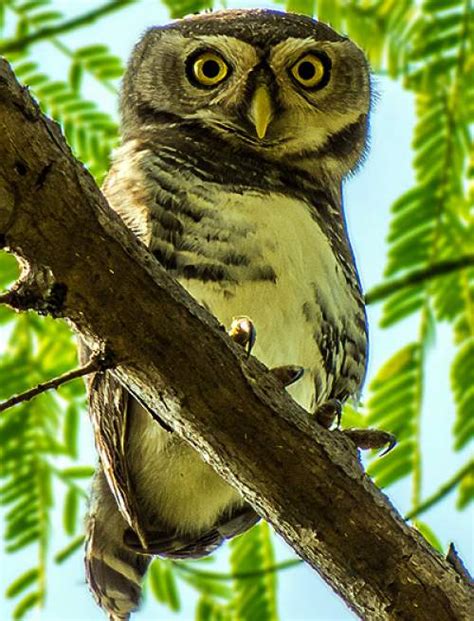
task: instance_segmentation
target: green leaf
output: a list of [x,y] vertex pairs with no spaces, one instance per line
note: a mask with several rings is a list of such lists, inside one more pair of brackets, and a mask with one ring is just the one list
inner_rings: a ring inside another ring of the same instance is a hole
[[398,444],[390,453],[382,457],[376,457],[371,460],[366,472],[374,478],[376,483],[381,487],[387,487],[412,472],[414,464],[417,442],[415,437],[420,408],[420,390],[422,355],[422,351],[419,343],[413,343],[404,347],[389,359],[379,370],[369,386],[370,396],[367,401],[366,421],[368,425],[394,433],[397,438]]
[[80,91],[81,87],[84,70],[82,64],[76,62],[71,64],[69,75],[69,83],[72,89],[76,93]]
[[17,261],[13,255],[9,254],[4,251],[0,250],[0,290],[6,288],[14,282],[18,278],[19,274],[19,267]]
[[150,566],[148,574],[150,587],[153,594],[158,601],[168,606],[171,610],[176,612],[180,610],[180,599],[172,566],[169,562],[158,559],[155,559]]
[[[21,537],[17,538],[15,542],[6,546],[5,549],[8,553],[16,552],[30,545],[34,542],[38,540],[40,534],[40,530],[38,528],[34,528],[23,533]],[[7,540],[7,537],[4,538]]]
[[433,547],[442,554],[444,549],[440,541],[434,532],[426,523],[419,520],[415,520],[413,525],[423,536],[430,544]]
[[95,470],[92,466],[75,466],[71,467],[65,468],[60,473],[65,477],[76,479],[79,478],[90,478],[94,474]]
[[19,621],[23,620],[26,613],[32,608],[41,602],[41,594],[38,592],[34,592],[24,597],[14,610],[13,614],[13,618],[15,621]]
[[287,0],[286,5],[286,9],[288,12],[292,12],[301,14],[305,14],[311,16],[314,14],[314,0]]
[[177,589],[175,577],[173,571],[169,565],[163,568],[162,577],[167,595],[166,597],[168,605],[172,611],[177,612],[180,610],[180,601],[179,594]]
[[7,598],[13,598],[30,586],[34,582],[38,579],[39,573],[38,568],[34,568],[27,571],[20,576],[13,582],[9,586],[6,591],[5,594]]
[[274,621],[278,620],[276,596],[276,572],[265,572],[265,569],[274,565],[275,561],[269,526],[265,523],[260,523],[245,534],[232,539],[229,545],[231,552],[230,562],[233,573],[262,572],[251,580],[233,580],[235,594],[231,605],[234,612],[235,621],[245,621],[249,619],[257,619],[261,621]]
[[72,458],[77,459],[77,450],[80,415],[77,408],[73,403],[67,408],[64,419],[63,438],[66,451]]
[[69,535],[73,535],[76,529],[77,520],[79,503],[79,499],[77,491],[73,488],[69,488],[69,490],[67,491],[64,503],[63,516],[63,524],[65,532]]
[[474,436],[474,422],[472,414],[474,411],[474,336],[465,341],[459,349],[453,362],[451,370],[451,383],[456,405],[456,420],[454,428],[455,442],[455,450],[461,450]]
[[457,502],[457,506],[458,510],[462,510],[466,508],[474,499],[474,464],[473,462],[469,473],[462,480],[459,486],[459,490]]
[[197,605],[195,619],[197,621],[230,621],[232,617],[229,614],[228,610],[222,605],[213,600],[208,596],[204,595],[199,598]]
[[197,604],[195,620],[198,621],[213,621],[214,617],[214,603],[209,598],[205,596],[201,596]]
[[183,17],[187,15],[199,12],[212,7],[212,0],[164,0],[164,5],[168,8],[171,18],[175,19]]
[[152,593],[157,600],[158,601],[164,604],[168,604],[167,593],[164,582],[163,575],[163,561],[158,559],[154,559],[151,564],[148,571],[148,579]]
[[62,550],[58,551],[54,557],[55,562],[58,564],[62,563],[73,555],[76,550],[83,546],[84,542],[84,536],[80,535],[75,538],[65,547]]

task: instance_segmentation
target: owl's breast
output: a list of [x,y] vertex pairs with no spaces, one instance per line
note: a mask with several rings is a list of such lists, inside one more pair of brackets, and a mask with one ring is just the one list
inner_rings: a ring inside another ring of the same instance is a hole
[[[186,289],[228,328],[236,315],[248,315],[253,321],[258,332],[254,354],[269,367],[290,364],[300,365],[306,370],[305,377],[289,390],[296,400],[306,409],[314,409],[315,404],[333,396],[333,390],[343,374],[349,372],[348,384],[345,388],[344,398],[358,390],[365,366],[365,333],[359,334],[364,317],[358,302],[330,242],[312,215],[310,207],[305,201],[280,193],[242,192],[219,192],[218,196],[206,197],[215,205],[198,224],[189,228],[185,253],[186,269],[175,274]],[[355,355],[356,361],[349,361]]]
[[169,148],[159,154],[139,150],[132,142],[123,146],[105,188],[108,199],[125,221],[147,244],[160,263],[201,303],[205,306],[228,328],[236,315],[249,315],[256,327],[258,339],[253,353],[269,367],[295,363],[306,368],[305,376],[290,389],[294,397],[308,410],[328,398],[344,399],[358,392],[364,377],[367,345],[365,311],[356,271],[338,205],[333,207],[323,192],[301,189],[305,186],[300,180],[277,176],[273,169],[263,168],[259,178],[254,167],[246,179],[237,163],[231,162],[198,163]]

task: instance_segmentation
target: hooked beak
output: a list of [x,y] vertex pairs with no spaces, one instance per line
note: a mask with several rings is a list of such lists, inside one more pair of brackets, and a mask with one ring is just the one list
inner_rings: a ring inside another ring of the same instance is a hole
[[267,130],[273,116],[273,106],[271,97],[267,86],[263,85],[259,85],[254,92],[250,106],[249,113],[249,118],[255,127],[258,138],[261,140],[265,137]]

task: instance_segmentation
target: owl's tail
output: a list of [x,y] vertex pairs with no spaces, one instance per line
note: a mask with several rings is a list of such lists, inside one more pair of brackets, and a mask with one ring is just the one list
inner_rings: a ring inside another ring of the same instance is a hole
[[87,582],[98,604],[108,615],[110,621],[127,621],[140,602],[142,579],[152,558],[138,554],[123,546],[123,534],[128,525],[120,514],[102,471],[99,469],[95,477],[93,488],[93,498],[87,522],[85,564]]

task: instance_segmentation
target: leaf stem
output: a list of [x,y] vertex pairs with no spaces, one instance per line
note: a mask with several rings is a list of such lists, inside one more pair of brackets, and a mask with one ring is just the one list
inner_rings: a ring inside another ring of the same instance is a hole
[[222,581],[227,581],[247,579],[251,579],[265,574],[272,573],[288,569],[304,562],[300,559],[289,559],[277,564],[266,567],[260,570],[241,572],[226,573],[203,571],[190,566],[190,565],[172,561],[172,563],[178,572],[182,571],[196,575],[205,578]]
[[405,519],[412,519],[420,515],[425,512],[449,494],[458,484],[461,480],[471,472],[474,467],[474,462],[469,462],[439,488],[434,494],[418,505],[405,515]]
[[[71,50],[59,40],[55,38],[51,38],[50,43],[59,50],[70,59],[74,60],[75,56],[74,52]],[[105,88],[110,92],[115,95],[117,95],[117,90],[110,81],[106,79],[102,79],[98,80],[96,76],[90,71],[89,71],[86,66],[86,70]]]
[[137,1],[138,0],[112,0],[99,7],[53,26],[47,26],[22,37],[7,40],[0,44],[0,54],[4,55],[7,53],[18,52],[33,44],[48,38],[63,34],[87,25],[108,14],[121,9]]
[[428,267],[413,271],[402,277],[376,286],[366,293],[365,300],[367,304],[372,304],[380,301],[386,298],[390,295],[401,290],[429,280],[443,276],[455,271],[462,270],[474,266],[474,255],[466,255],[455,259],[451,259],[432,264]]

